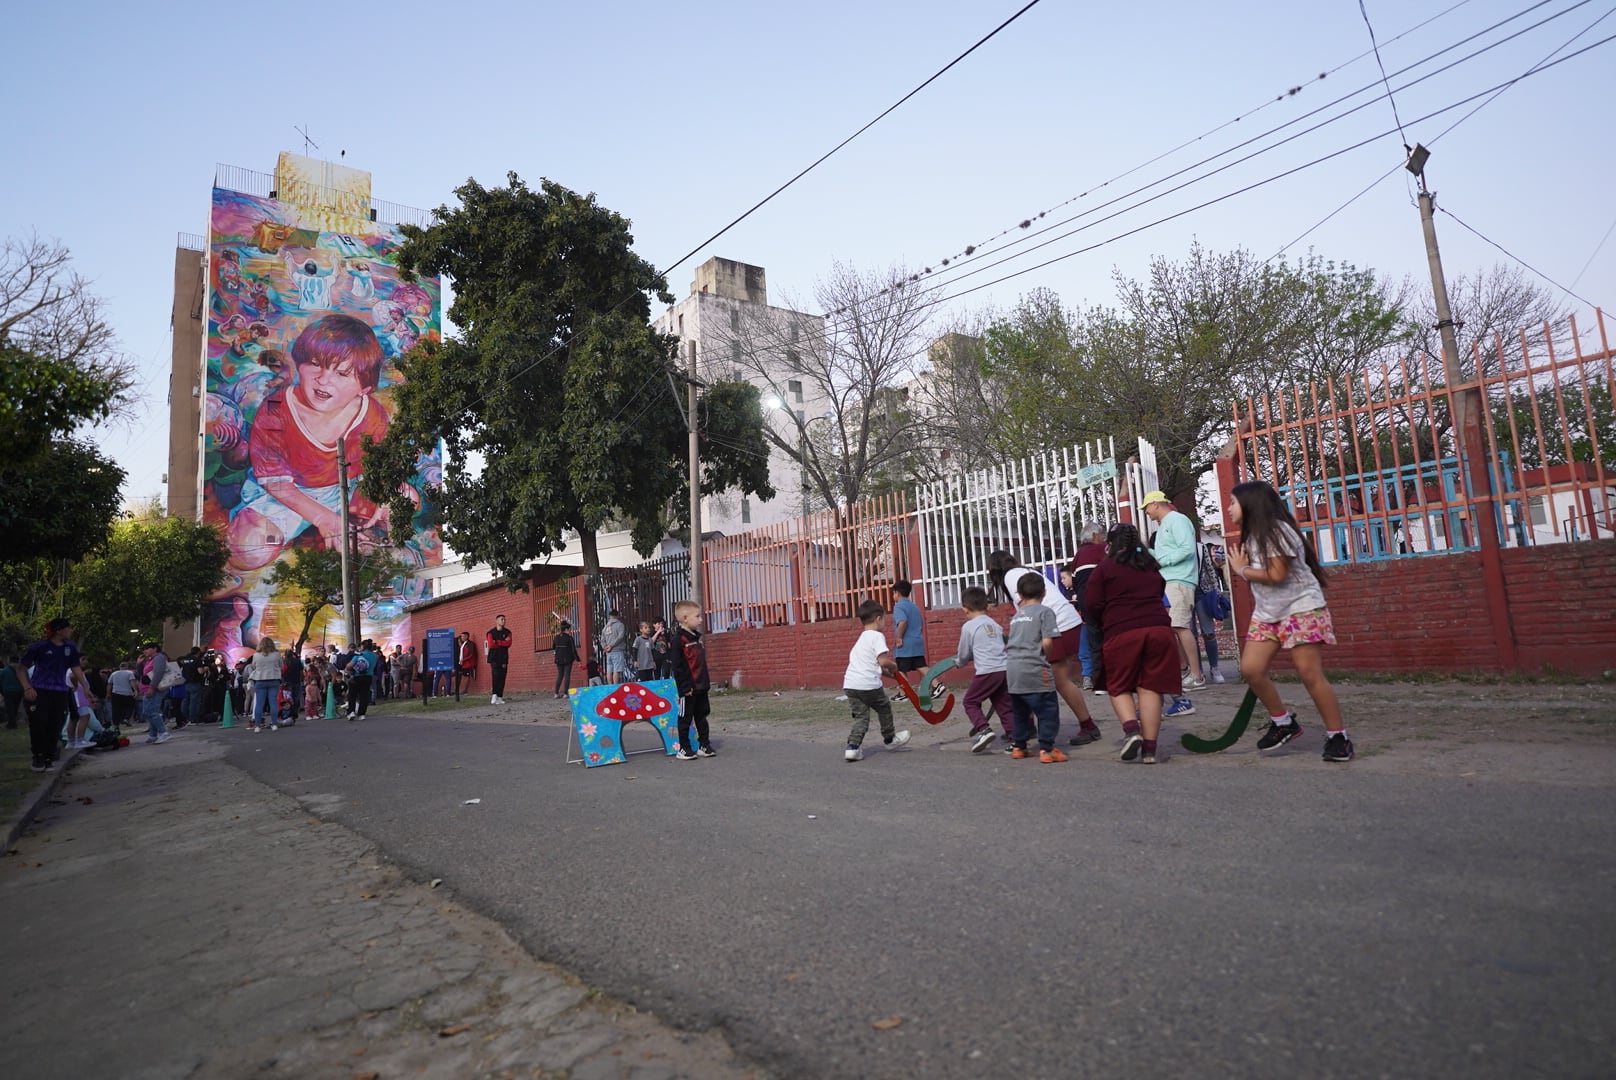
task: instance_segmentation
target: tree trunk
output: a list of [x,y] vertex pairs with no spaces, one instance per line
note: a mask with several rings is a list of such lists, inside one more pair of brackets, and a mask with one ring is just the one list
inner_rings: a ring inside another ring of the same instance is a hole
[[583,556],[584,570],[586,575],[599,575],[600,567],[597,538],[596,532],[592,529],[579,528],[578,533]]
[[304,609],[304,622],[301,630],[293,647],[295,653],[300,656],[307,640],[312,623],[320,611],[327,605],[322,604],[318,607]]

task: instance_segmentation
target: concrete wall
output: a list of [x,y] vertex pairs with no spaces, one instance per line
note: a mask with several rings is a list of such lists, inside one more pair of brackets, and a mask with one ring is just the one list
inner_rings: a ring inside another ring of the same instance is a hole
[[[169,388],[169,434],[167,458],[166,510],[169,515],[199,521],[201,512],[199,471],[201,457],[203,386],[203,338],[207,323],[205,313],[205,256],[199,251],[177,247],[175,254],[171,315],[172,337]],[[165,651],[171,658],[186,654],[198,639],[198,626],[194,621],[177,626],[165,625],[163,639]]]

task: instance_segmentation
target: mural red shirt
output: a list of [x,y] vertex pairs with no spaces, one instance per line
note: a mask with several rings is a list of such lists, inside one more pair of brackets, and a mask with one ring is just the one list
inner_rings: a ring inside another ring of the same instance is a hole
[[[282,389],[266,399],[254,419],[250,439],[250,451],[254,477],[261,485],[281,481],[288,481],[305,488],[331,487],[338,483],[337,445],[318,442],[300,423],[297,408],[287,399],[288,391]],[[364,406],[343,438],[351,476],[357,476],[365,435],[379,442],[386,434],[389,426],[389,415],[371,394],[362,398]]]

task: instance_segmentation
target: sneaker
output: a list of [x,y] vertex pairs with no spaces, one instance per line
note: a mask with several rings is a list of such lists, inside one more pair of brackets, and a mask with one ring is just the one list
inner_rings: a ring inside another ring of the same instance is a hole
[[280,725],[277,723],[272,723],[269,730],[274,731],[278,730]]
[[1207,680],[1203,677],[1192,677],[1183,683],[1184,690],[1196,690],[1205,688],[1207,684]]
[[1080,729],[1078,733],[1069,738],[1068,744],[1072,746],[1083,746],[1100,740],[1103,735],[1097,730]]
[[975,733],[971,748],[971,753],[979,753],[985,750],[992,744],[996,737],[995,733],[991,730],[985,730],[979,733]]
[[1219,670],[1213,670],[1210,677],[1210,681],[1214,684],[1226,684],[1226,678]]
[[1012,745],[1007,743],[1002,749],[1002,753],[1011,755],[1013,756],[1015,752],[1015,747]]
[[153,741],[157,744],[165,743],[170,740],[171,736],[169,732],[164,732],[156,737]]
[[713,758],[717,756],[716,751],[710,746],[705,746],[698,747],[697,756],[705,758]]
[[1135,762],[1139,757],[1143,749],[1143,739],[1141,734],[1130,734],[1125,737],[1119,757],[1122,762]]
[[852,746],[848,746],[844,753],[844,759],[848,762],[856,762],[862,760],[864,755],[861,748]]
[[1286,725],[1281,726],[1271,720],[1268,728],[1257,744],[1258,750],[1268,750],[1277,748],[1284,745],[1301,735],[1303,730],[1293,716]]
[[1164,711],[1164,717],[1171,718],[1192,715],[1197,711],[1192,701],[1189,697],[1175,697],[1172,702]]
[[1157,759],[1155,753],[1145,753],[1140,756],[1139,760],[1140,764],[1153,765],[1157,763]]
[[38,761],[34,761],[31,766],[32,771],[38,773],[48,772],[52,770],[52,765]]
[[1094,689],[1092,676],[1085,675],[1082,679],[1082,689],[1086,691],[1091,691]]
[[910,740],[910,732],[906,729],[897,731],[892,739],[885,740],[885,745],[890,748],[894,749],[905,746]]
[[1096,696],[1100,696],[1102,697],[1107,696],[1107,692],[1105,690],[1098,688],[1094,688],[1092,692]]
[[675,756],[677,760],[684,761],[692,761],[697,759],[697,754],[691,750],[681,747]]
[[1342,732],[1337,732],[1329,735],[1323,751],[1323,760],[1327,762],[1348,762],[1354,759],[1354,746],[1350,739]]
[[1039,756],[1040,763],[1058,763],[1065,762],[1069,760],[1067,756],[1064,752],[1057,748],[1052,748],[1045,750],[1041,750]]
[[1025,759],[1031,756],[1030,752],[1026,747],[1020,746],[1012,747],[1011,754],[1013,758],[1018,760]]

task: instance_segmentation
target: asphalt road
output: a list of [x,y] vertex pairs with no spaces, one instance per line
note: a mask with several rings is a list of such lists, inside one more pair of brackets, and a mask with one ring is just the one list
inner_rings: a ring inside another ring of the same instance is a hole
[[739,1050],[783,1075],[852,1077],[1235,1076],[1595,1077],[1616,1074],[1616,918],[1616,789],[1398,776],[1320,763],[1315,749],[1242,768],[1200,767],[1186,754],[1153,768],[1122,765],[1093,746],[1059,767],[933,744],[844,764],[837,749],[774,738],[727,738],[717,759],[683,763],[650,754],[598,770],[563,764],[566,731],[558,726],[475,724],[381,713],[367,723],[319,722],[272,734],[227,733],[230,761],[375,841],[394,859],[504,923],[534,954],[684,1027],[720,1026]]

